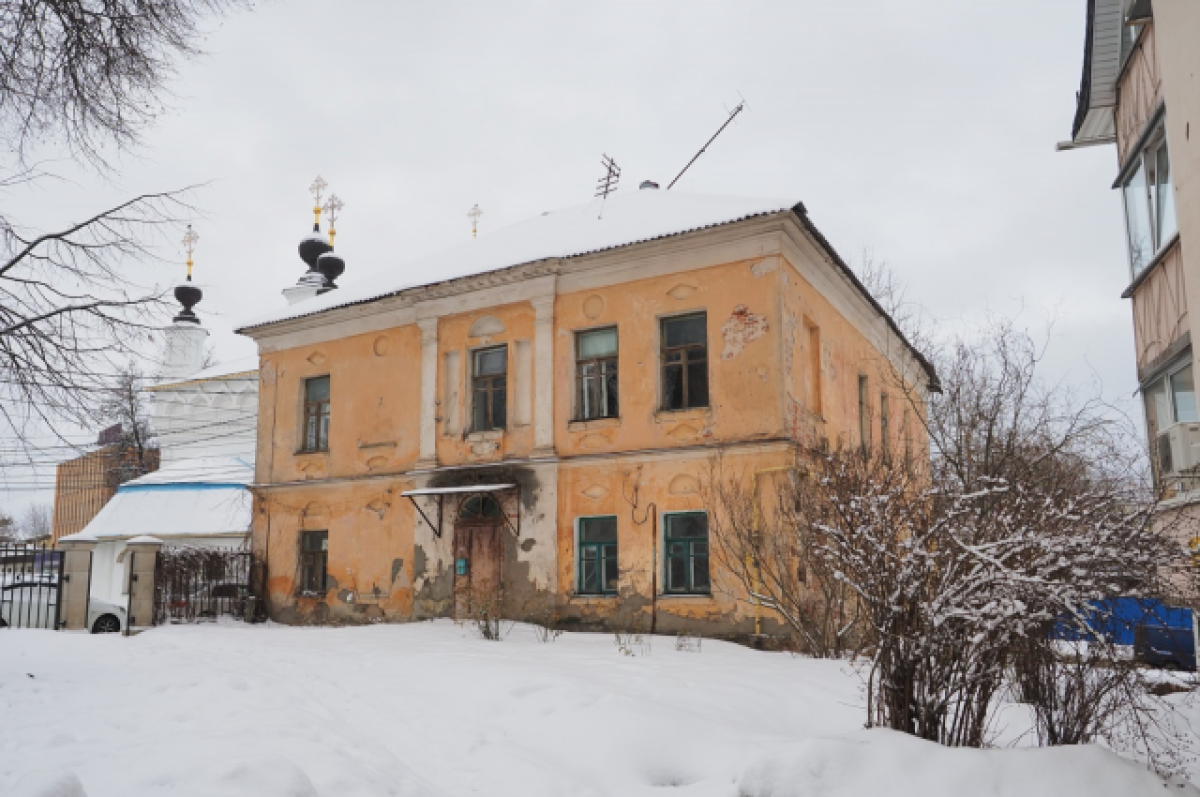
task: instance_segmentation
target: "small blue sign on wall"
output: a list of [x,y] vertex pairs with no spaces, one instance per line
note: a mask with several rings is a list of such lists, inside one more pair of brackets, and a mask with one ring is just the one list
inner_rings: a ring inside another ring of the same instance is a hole
[[461,576],[467,575],[468,569],[468,560],[464,558],[456,558],[455,569],[456,575]]

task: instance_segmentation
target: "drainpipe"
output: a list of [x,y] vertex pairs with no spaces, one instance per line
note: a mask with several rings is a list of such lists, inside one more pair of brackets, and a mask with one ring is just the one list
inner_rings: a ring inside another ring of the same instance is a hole
[[[752,499],[753,503],[752,526],[752,533],[757,541],[760,517],[758,495],[758,476],[762,474],[796,470],[795,465],[789,465],[755,470],[752,475]],[[754,590],[755,594],[753,598],[754,612],[754,633],[756,637],[761,637],[761,623],[762,619],[761,602],[757,595],[761,593],[761,563],[757,561],[750,562],[751,557],[748,553],[747,558],[747,565],[753,565],[754,571]]]

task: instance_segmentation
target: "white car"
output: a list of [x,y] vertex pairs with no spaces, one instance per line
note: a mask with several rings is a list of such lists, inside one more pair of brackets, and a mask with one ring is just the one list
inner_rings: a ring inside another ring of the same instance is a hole
[[[52,629],[55,618],[58,590],[43,583],[27,581],[0,585],[0,627]],[[126,608],[93,597],[89,600],[87,627],[92,633],[112,633],[124,631],[127,625]]]

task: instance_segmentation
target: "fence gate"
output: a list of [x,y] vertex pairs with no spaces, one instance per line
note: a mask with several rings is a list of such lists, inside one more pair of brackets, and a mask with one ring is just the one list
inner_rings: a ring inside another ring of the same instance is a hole
[[250,552],[232,549],[174,547],[161,549],[157,555],[153,623],[157,625],[169,623],[191,623],[215,620],[218,616],[228,616],[249,621],[257,621],[264,606],[255,598],[259,592],[258,568]]
[[60,626],[60,596],[62,592],[64,551],[55,550],[42,543],[0,543],[0,628],[36,628],[57,630]]

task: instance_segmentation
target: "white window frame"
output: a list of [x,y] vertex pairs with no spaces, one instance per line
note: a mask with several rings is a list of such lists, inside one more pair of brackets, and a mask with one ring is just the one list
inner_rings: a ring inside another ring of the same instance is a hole
[[[1156,123],[1155,129],[1130,162],[1136,164],[1128,168],[1120,184],[1123,217],[1125,224],[1127,249],[1131,278],[1135,279],[1151,265],[1178,234],[1178,220],[1174,194],[1174,169],[1171,160],[1170,148],[1166,139],[1165,119]],[[1144,202],[1149,228],[1147,232],[1151,248],[1140,265],[1134,262],[1134,244],[1129,209],[1130,198],[1129,194],[1131,181],[1138,172],[1142,174],[1145,196],[1141,198]],[[1166,149],[1171,194],[1170,199],[1175,219],[1175,229],[1164,234],[1160,231],[1162,210],[1159,199],[1159,183],[1150,183],[1149,176],[1153,169],[1157,181],[1158,171],[1156,162],[1159,150]]]

